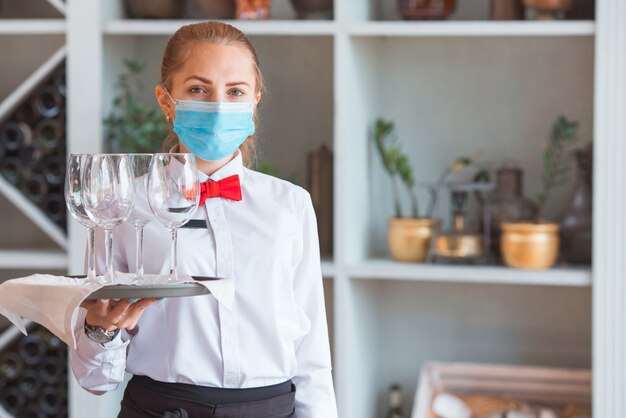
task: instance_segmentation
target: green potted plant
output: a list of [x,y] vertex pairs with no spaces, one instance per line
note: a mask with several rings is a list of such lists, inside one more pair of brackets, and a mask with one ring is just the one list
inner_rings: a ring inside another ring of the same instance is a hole
[[[430,201],[424,216],[421,216],[417,195],[415,188],[416,184],[412,165],[408,157],[402,150],[393,132],[394,128],[393,122],[379,118],[375,123],[374,130],[374,141],[384,169],[390,177],[394,204],[394,216],[389,219],[387,236],[389,252],[393,260],[402,261],[424,262],[427,258],[433,235],[440,225],[440,220],[432,217],[437,197],[437,191],[451,174],[472,164],[474,158],[464,157],[458,158],[446,167],[439,177],[434,187],[430,188]],[[408,194],[410,201],[410,214],[405,217],[400,198],[401,187]]]
[[540,270],[552,267],[558,258],[560,242],[559,233],[559,223],[546,221],[544,217],[544,210],[552,191],[566,183],[573,166],[576,154],[572,149],[578,138],[578,122],[569,120],[564,116],[560,116],[553,125],[543,155],[542,189],[536,199],[539,210],[539,215],[537,219],[518,222],[502,222],[501,254],[506,265],[516,268]]
[[115,87],[120,91],[113,101],[113,108],[108,117],[104,119],[108,148],[113,152],[149,152],[157,152],[168,135],[167,124],[161,110],[155,105],[149,105],[142,102],[138,99],[139,93],[143,87],[141,82],[143,67],[139,62],[131,60],[124,60],[126,71],[119,76]]

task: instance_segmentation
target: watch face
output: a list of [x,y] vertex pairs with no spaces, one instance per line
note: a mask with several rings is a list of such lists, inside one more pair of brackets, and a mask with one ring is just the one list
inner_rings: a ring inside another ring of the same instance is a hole
[[94,341],[100,343],[104,343],[109,342],[113,339],[104,333],[98,330],[89,330],[87,334],[88,338],[89,338]]

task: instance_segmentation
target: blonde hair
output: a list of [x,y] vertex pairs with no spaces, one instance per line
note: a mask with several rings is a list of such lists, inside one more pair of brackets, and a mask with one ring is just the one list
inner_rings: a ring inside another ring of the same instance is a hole
[[[264,90],[264,84],[259,65],[258,57],[254,48],[246,36],[239,30],[231,25],[220,22],[212,21],[208,22],[202,22],[186,25],[179,28],[169,40],[164,50],[160,71],[161,85],[171,92],[171,76],[182,67],[191,50],[190,45],[208,42],[223,45],[238,45],[246,49],[250,54],[253,62],[256,79],[255,96]],[[255,136],[251,135],[240,147],[244,164],[249,167],[256,161],[256,145]],[[163,145],[163,149],[167,151],[178,142],[178,137],[172,130],[170,125],[170,132]],[[258,125],[256,110],[254,117],[255,125]]]

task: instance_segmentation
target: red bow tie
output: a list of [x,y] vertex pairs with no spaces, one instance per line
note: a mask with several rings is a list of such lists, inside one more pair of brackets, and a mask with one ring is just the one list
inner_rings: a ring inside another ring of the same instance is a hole
[[209,180],[200,184],[200,193],[199,206],[203,205],[203,204],[207,198],[216,197],[220,197],[236,201],[242,200],[240,181],[238,175],[233,175],[217,181]]

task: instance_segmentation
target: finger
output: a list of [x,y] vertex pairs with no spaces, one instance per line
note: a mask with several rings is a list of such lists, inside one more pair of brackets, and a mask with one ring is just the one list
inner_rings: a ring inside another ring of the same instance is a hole
[[158,301],[154,298],[145,298],[140,300],[132,305],[132,309],[136,311],[142,311],[144,310],[149,306]]
[[109,311],[110,307],[109,300],[107,299],[100,299],[96,301],[95,301],[88,307],[88,311],[93,314],[101,317],[105,317]]
[[122,328],[129,330],[135,328],[141,316],[145,310],[147,308],[158,300],[150,297],[149,299],[144,299],[132,305],[127,311],[125,316],[118,325]]
[[88,309],[96,303],[94,300],[85,299],[82,303],[81,301],[80,307],[87,309]]
[[117,324],[118,322],[122,321],[127,313],[128,309],[132,304],[127,300],[121,300],[108,312],[107,319],[111,321],[113,324]]

